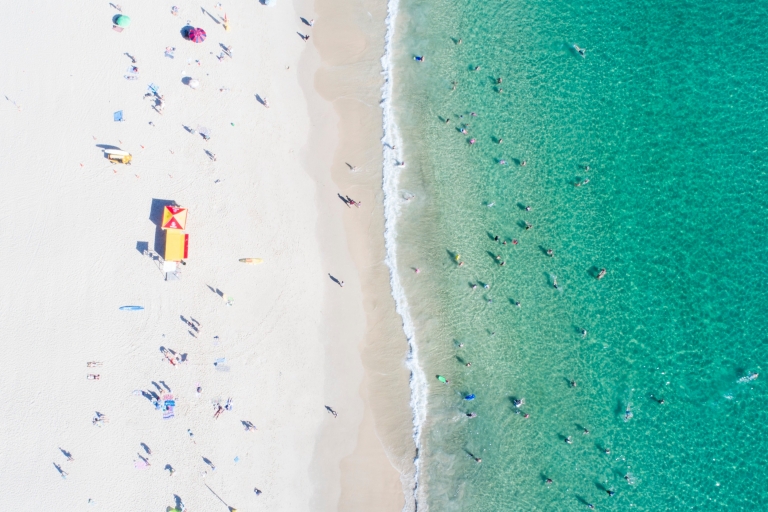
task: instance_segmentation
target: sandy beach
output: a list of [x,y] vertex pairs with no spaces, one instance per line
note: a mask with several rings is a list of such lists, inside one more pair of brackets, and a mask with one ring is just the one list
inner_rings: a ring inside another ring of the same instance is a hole
[[[45,0],[18,5],[2,21],[8,47],[0,56],[0,131],[5,178],[0,209],[0,256],[4,286],[0,335],[6,340],[0,386],[7,403],[0,424],[0,476],[7,490],[0,494],[0,510],[169,510],[402,510],[413,455],[404,339],[389,290],[382,234],[380,70],[385,5],[350,7],[329,2],[201,4],[180,0],[172,4],[116,2],[131,22],[121,33],[113,29],[113,18],[121,13],[111,4],[69,5]],[[189,255],[177,281],[166,281],[156,251],[164,233],[158,226],[163,206],[172,202],[188,209]],[[204,28],[208,36],[201,44],[183,39],[181,31],[186,25]],[[115,147],[133,154],[131,165],[109,162],[103,153]],[[174,401],[173,418],[164,419],[165,399]],[[263,258],[262,265],[244,265],[239,258]],[[339,193],[362,203],[359,207],[343,203]],[[120,310],[127,305],[142,306],[140,311]]]

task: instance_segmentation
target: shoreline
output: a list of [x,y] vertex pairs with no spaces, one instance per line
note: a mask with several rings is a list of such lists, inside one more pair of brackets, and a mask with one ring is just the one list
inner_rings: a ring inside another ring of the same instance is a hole
[[[347,209],[334,192],[322,190],[327,216],[338,218],[343,223],[348,252],[357,270],[366,326],[358,346],[364,374],[357,393],[362,400],[362,415],[358,430],[344,435],[358,434],[353,451],[341,460],[338,510],[413,510],[412,487],[414,451],[407,369],[403,365],[408,349],[392,294],[384,244],[384,198],[382,168],[382,112],[380,106],[382,85],[381,54],[384,49],[387,7],[370,2],[362,4],[349,1],[344,3],[315,0],[314,46],[319,58],[311,77],[306,77],[303,88],[309,98],[314,90],[332,110],[332,117],[318,105],[313,116],[313,134],[336,127],[339,134],[332,156],[331,178],[341,194],[350,196],[362,203],[362,207]],[[338,445],[342,433],[331,430],[336,425],[325,425],[319,437],[318,445]],[[330,346],[327,350],[330,376],[339,370],[342,358]],[[321,501],[329,499],[333,492],[325,489],[315,495]],[[339,395],[338,385],[331,384],[328,393]],[[316,457],[328,456],[327,450],[318,449]],[[332,253],[333,248],[325,248],[323,254]],[[314,158],[315,152],[310,152],[307,158]]]

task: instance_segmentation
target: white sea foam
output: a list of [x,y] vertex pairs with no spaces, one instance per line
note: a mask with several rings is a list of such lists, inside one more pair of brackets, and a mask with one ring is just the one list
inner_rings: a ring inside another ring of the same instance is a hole
[[399,0],[389,0],[386,22],[385,50],[381,60],[384,78],[381,104],[383,111],[383,178],[385,229],[386,262],[389,268],[392,293],[396,304],[396,309],[402,319],[404,331],[409,344],[409,353],[406,364],[411,373],[410,380],[411,397],[410,402],[413,414],[413,437],[416,448],[413,474],[402,474],[404,488],[406,491],[404,511],[415,512],[423,502],[420,498],[419,480],[421,463],[420,453],[421,449],[422,427],[426,418],[427,396],[427,379],[419,363],[414,326],[411,318],[406,295],[399,277],[397,262],[397,222],[403,201],[398,192],[399,179],[402,168],[398,165],[402,160],[402,139],[395,120],[393,102],[393,45],[399,4]]

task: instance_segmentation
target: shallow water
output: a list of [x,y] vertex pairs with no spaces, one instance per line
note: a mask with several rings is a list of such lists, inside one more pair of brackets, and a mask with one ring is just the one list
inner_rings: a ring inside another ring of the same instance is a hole
[[[421,364],[430,382],[423,441],[420,506],[434,510],[583,510],[588,502],[609,510],[736,510],[767,507],[765,376],[744,384],[736,381],[751,371],[759,372],[766,356],[767,301],[766,140],[767,4],[756,2],[588,2],[401,1],[395,60],[395,104],[407,165],[400,180],[400,192],[415,194],[398,217],[397,255],[416,331]],[[587,50],[584,59],[571,47],[574,43]],[[472,403],[461,399],[470,391],[478,396]],[[512,406],[514,398],[526,399],[520,410]],[[435,380],[438,373],[451,380],[448,386]],[[628,405],[634,417],[624,421]]]

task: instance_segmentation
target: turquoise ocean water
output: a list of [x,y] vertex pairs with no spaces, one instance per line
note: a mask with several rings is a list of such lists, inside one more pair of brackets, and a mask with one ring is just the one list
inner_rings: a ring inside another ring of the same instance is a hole
[[[428,380],[421,438],[418,508],[434,511],[586,510],[589,502],[598,510],[768,510],[768,229],[768,2],[556,1],[400,0],[394,51],[394,105],[406,167],[401,171],[396,239],[398,267],[413,321],[419,364]],[[761,373],[755,381],[738,383],[749,372]],[[572,48],[573,43],[587,50],[584,59]]]

